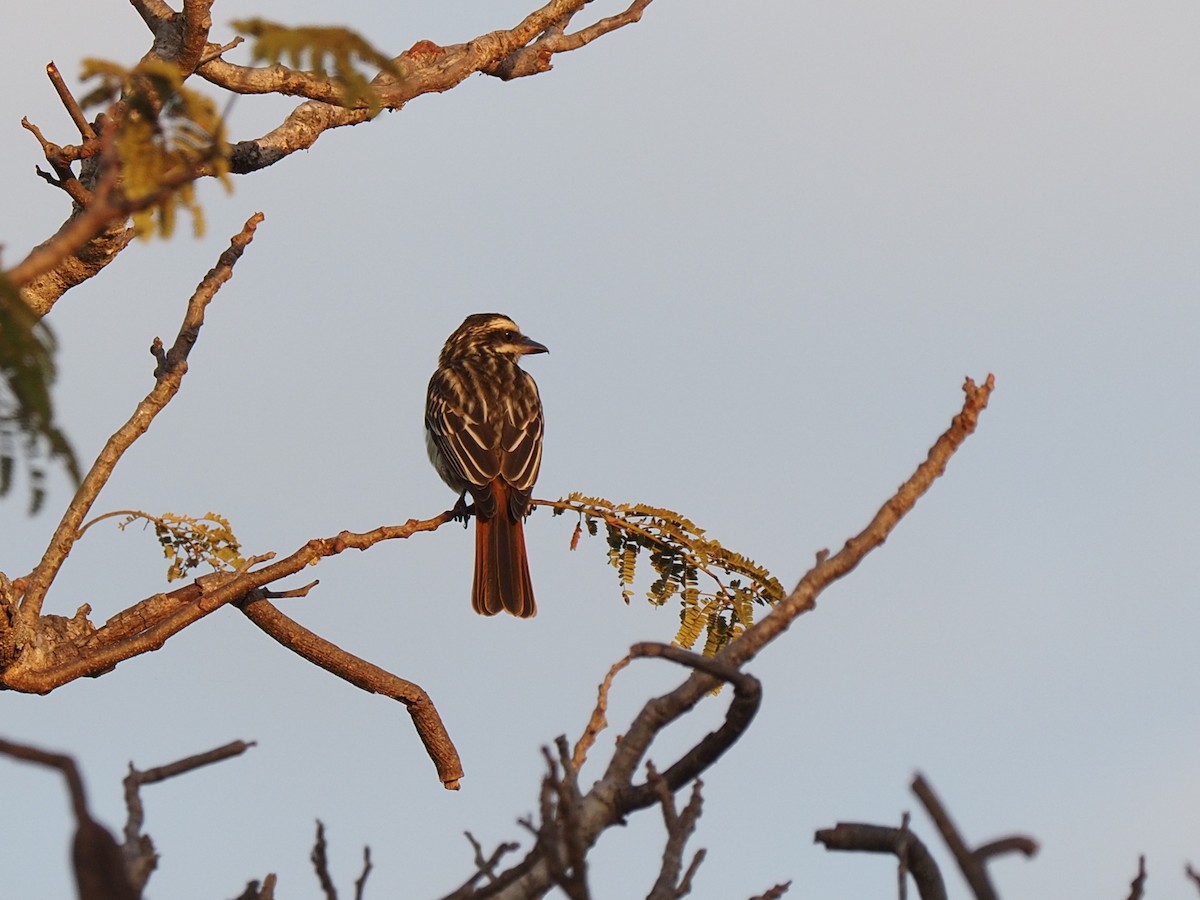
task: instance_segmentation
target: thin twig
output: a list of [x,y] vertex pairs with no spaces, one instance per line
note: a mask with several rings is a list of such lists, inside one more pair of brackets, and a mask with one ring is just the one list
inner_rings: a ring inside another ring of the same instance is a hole
[[323,823],[318,818],[316,830],[316,837],[313,849],[310,855],[310,859],[313,864],[320,884],[327,900],[337,900],[337,892],[328,867],[327,848]]
[[703,849],[697,853],[683,878],[679,876],[683,868],[683,855],[687,843],[694,831],[702,810],[702,782],[698,778],[694,783],[690,800],[681,812],[677,811],[673,795],[664,778],[648,762],[647,767],[647,780],[653,786],[662,810],[667,836],[659,875],[646,900],[676,900],[690,892],[691,880],[704,856]]
[[607,725],[608,696],[615,676],[633,660],[632,655],[627,655],[612,666],[599,686],[597,702],[592,714],[582,734],[576,743],[572,757],[572,764],[577,771],[581,770],[589,752],[599,734]]
[[84,141],[94,141],[97,136],[78,103],[68,87],[55,63],[51,61],[46,67],[47,74],[60,99]]
[[754,896],[749,900],[780,900],[787,892],[791,885],[791,880],[774,886],[762,894]]
[[369,875],[373,868],[369,846],[364,846],[363,855],[363,868],[359,877],[355,882],[355,900],[364,900],[365,892],[365,885]]
[[1190,863],[1185,863],[1185,874],[1195,885],[1200,890],[1200,871],[1196,870]]
[[144,785],[153,784],[238,755],[255,746],[254,742],[234,741],[226,745],[167,764],[143,771],[136,769],[130,762],[129,771],[123,782],[127,815],[124,833],[123,855],[130,878],[139,892],[143,891],[150,876],[157,864],[157,856],[152,840],[142,833],[145,815],[139,789]]
[[1147,874],[1145,862],[1145,855],[1140,855],[1138,862],[1138,870],[1134,880],[1130,883],[1130,892],[1128,896],[1128,900],[1141,900],[1144,896],[1144,889],[1147,878]]

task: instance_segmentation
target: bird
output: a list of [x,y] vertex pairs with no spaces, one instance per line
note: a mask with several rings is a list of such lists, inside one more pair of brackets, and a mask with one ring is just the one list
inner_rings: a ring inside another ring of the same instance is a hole
[[426,441],[429,458],[442,480],[460,496],[454,510],[465,519],[469,514],[465,496],[470,495],[475,505],[475,562],[471,604],[475,612],[489,617],[503,611],[524,619],[537,614],[525,544],[523,522],[530,509],[531,492],[540,470],[544,427],[543,410],[535,380],[517,364],[523,356],[549,352],[546,346],[525,336],[510,317],[497,313],[470,314],[446,340],[428,387],[425,414]]

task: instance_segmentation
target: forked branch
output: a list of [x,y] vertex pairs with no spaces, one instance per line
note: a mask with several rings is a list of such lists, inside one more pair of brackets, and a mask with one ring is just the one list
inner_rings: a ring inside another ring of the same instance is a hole
[[156,337],[152,350],[158,362],[154,372],[155,384],[149,394],[140,402],[131,416],[110,438],[87,473],[61,520],[40,562],[26,579],[24,594],[20,604],[20,627],[32,639],[46,594],[75,543],[81,524],[124,453],[147,430],[154,419],[177,393],[187,369],[187,358],[204,322],[206,308],[222,285],[232,277],[233,268],[252,239],[263,214],[255,213],[233,239],[216,264],[201,281],[189,301],[180,329],[170,349],[165,350]]
[[[652,783],[635,784],[635,777],[656,737],[725,681],[733,684],[735,697],[720,728],[702,739],[662,773],[661,781],[671,792],[697,777],[737,740],[757,709],[757,681],[740,669],[791,625],[796,618],[815,607],[816,599],[825,588],[854,569],[874,549],[882,544],[916,502],[944,471],[951,457],[973,431],[995,385],[990,374],[982,386],[967,378],[963,407],[909,479],[885,502],[864,530],[847,542],[838,554],[819,553],[816,565],[806,573],[783,601],[713,658],[700,657],[672,648],[650,650],[651,645],[637,645],[630,656],[660,655],[694,668],[693,673],[675,690],[647,702],[620,739],[601,779],[580,799],[571,819],[575,824],[573,838],[588,849],[606,828],[623,821],[626,814],[655,802],[661,795]],[[561,879],[561,854],[540,839],[525,858],[495,880],[474,890],[459,891],[455,896],[513,898],[539,896]],[[605,722],[608,691],[613,677],[627,661],[621,660],[609,674],[601,688],[598,704],[570,758],[561,750],[561,765],[577,770]]]

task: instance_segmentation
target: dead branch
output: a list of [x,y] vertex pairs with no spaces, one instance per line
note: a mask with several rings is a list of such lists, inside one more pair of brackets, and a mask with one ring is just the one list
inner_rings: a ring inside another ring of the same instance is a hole
[[[661,777],[667,788],[673,792],[698,777],[741,737],[754,717],[761,703],[761,683],[754,677],[730,666],[717,658],[705,657],[677,647],[652,643],[640,643],[630,648],[632,657],[661,657],[708,674],[732,684],[735,695],[727,711],[725,720],[718,730],[707,735],[664,771]],[[645,807],[658,800],[658,791],[648,780],[640,785],[630,785],[621,792],[621,806],[626,813]],[[661,703],[661,710],[653,717],[660,720],[656,733],[689,710],[692,706],[669,709]],[[618,755],[632,736],[632,727],[618,750]],[[650,700],[648,707],[658,701]]]
[[255,746],[254,742],[234,741],[226,745],[142,772],[130,764],[128,773],[123,782],[127,813],[122,850],[126,870],[139,896],[157,865],[158,857],[152,839],[141,832],[145,816],[139,789],[144,785],[153,784],[238,755]]
[[791,885],[791,880],[774,886],[762,894],[754,896],[749,900],[780,900],[787,892]]
[[921,801],[955,858],[964,876],[978,900],[999,900],[986,869],[986,861],[996,854],[1018,850],[1030,857],[1036,853],[1038,844],[1030,838],[1022,836],[1010,837],[991,842],[974,851],[970,850],[942,804],[922,774],[918,773],[912,784],[912,790]]
[[87,120],[79,104],[66,84],[55,63],[51,61],[46,67],[47,73],[56,92],[84,141],[95,140],[97,136],[91,124]]
[[[654,738],[671,722],[676,720],[725,680],[732,681],[736,695],[721,729],[705,737],[662,775],[673,787],[696,775],[728,746],[730,735],[746,725],[737,719],[750,710],[747,700],[736,718],[733,713],[740,684],[743,694],[748,689],[739,669],[802,615],[815,607],[816,599],[825,588],[854,569],[873,550],[882,544],[909,510],[943,472],[954,453],[973,432],[995,386],[991,375],[980,387],[970,378],[964,383],[964,405],[909,479],[887,500],[864,530],[849,540],[837,554],[819,553],[816,565],[803,576],[788,597],[712,659],[699,666],[677,689],[649,701],[635,717],[626,734],[621,738],[602,778],[581,799],[578,812],[579,839],[589,848],[606,828],[623,820],[627,813],[654,801],[653,789],[647,785],[633,786],[633,778]],[[540,895],[556,883],[555,863],[547,858],[548,848],[539,840],[522,861],[469,896],[515,898]],[[598,730],[604,714],[593,713],[585,734]]]
[[838,823],[834,828],[820,830],[815,833],[814,840],[829,850],[887,853],[896,856],[902,868],[911,873],[922,900],[946,900],[947,894],[940,870],[925,845],[908,829],[856,823]]
[[572,900],[590,900],[591,896],[587,881],[587,844],[583,835],[579,815],[582,799],[576,771],[571,763],[565,738],[560,736],[556,741],[557,760],[546,747],[542,750],[547,766],[548,773],[543,780],[540,798],[540,825],[535,828],[530,820],[521,823],[537,837],[537,846],[542,847],[554,882]]
[[248,882],[243,892],[234,900],[274,900],[274,890],[277,879],[273,873],[266,876],[261,885],[256,879]]
[[690,892],[693,878],[705,856],[705,849],[697,850],[685,873],[682,862],[687,842],[693,834],[702,809],[702,783],[699,778],[694,782],[691,798],[681,813],[677,811],[673,795],[665,779],[655,771],[652,765],[647,764],[648,782],[653,786],[662,810],[667,836],[660,873],[651,891],[647,896],[647,900],[677,900]]
[[28,746],[0,740],[0,753],[19,759],[59,769],[66,779],[77,825],[72,844],[72,860],[78,896],[82,900],[137,900],[140,895],[130,881],[119,846],[111,833],[91,817],[88,811],[83,783],[77,766],[71,757],[44,751]]
[[355,900],[364,900],[365,892],[365,886],[369,875],[373,867],[371,857],[369,846],[364,846],[363,855],[363,868],[359,877],[355,882]]
[[483,879],[493,883],[496,879],[496,867],[503,856],[520,848],[519,844],[511,842],[501,843],[487,859],[483,855],[482,846],[469,831],[464,833],[474,852],[474,863],[476,867],[476,872],[454,892],[447,896],[444,900],[458,900],[475,896],[475,886]]
[[1028,858],[1035,856],[1039,849],[1038,843],[1029,837],[1020,835],[1014,835],[995,840],[979,846],[973,851],[973,855],[985,863],[990,857],[1003,855],[1009,853],[1020,853]]
[[326,900],[337,900],[337,892],[328,867],[327,848],[323,824],[318,818],[316,828],[316,837],[313,849],[310,855],[310,859],[312,863]]
[[247,599],[237,604],[248,618],[278,642],[307,660],[370,693],[377,693],[399,701],[405,705],[426,750],[436,767],[439,779],[447,789],[457,790],[463,774],[460,758],[431,699],[419,685],[401,678],[343,650],[293,621],[256,592],[251,592]]
[[1130,892],[1128,896],[1128,900],[1142,900],[1144,893],[1144,887],[1147,877],[1147,873],[1145,863],[1145,855],[1140,855],[1138,862],[1138,870],[1134,880],[1130,883]]
[[1197,888],[1200,888],[1200,871],[1196,870],[1190,863],[1185,863],[1185,875],[1194,883]]

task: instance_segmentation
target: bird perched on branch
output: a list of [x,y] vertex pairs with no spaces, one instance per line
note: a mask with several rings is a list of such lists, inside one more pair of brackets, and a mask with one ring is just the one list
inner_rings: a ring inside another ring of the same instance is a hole
[[476,548],[472,603],[475,612],[489,616],[505,611],[522,618],[535,616],[536,608],[524,540],[523,521],[530,508],[530,495],[539,471],[542,453],[543,413],[536,383],[517,363],[523,355],[549,352],[547,347],[523,335],[511,319],[495,312],[469,315],[444,344],[428,388],[425,421],[428,454],[442,480],[460,496],[455,510],[467,515],[466,494],[472,495],[476,520]]

